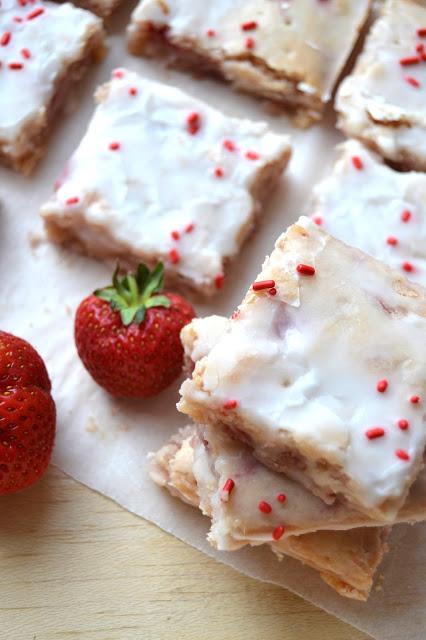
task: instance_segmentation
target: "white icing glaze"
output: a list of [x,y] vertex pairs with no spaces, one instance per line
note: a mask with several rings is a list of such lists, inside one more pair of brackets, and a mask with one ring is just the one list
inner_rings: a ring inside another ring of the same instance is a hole
[[[400,60],[408,56],[419,55],[415,48],[418,43],[423,43],[426,51],[426,37],[421,38],[417,36],[417,28],[426,28],[426,7],[408,0],[391,0],[386,3],[382,16],[373,27],[367,39],[365,48],[358,61],[353,73],[342,82],[336,96],[336,108],[340,116],[339,125],[348,136],[358,137],[369,142],[385,157],[392,160],[405,162],[414,168],[426,169],[426,59],[415,65],[401,66]],[[407,80],[407,76],[413,78],[420,83],[419,87],[412,86]]]
[[[0,46],[0,144],[6,153],[15,153],[19,146],[25,147],[25,140],[19,140],[22,131],[26,125],[36,118],[44,119],[46,107],[53,95],[57,77],[78,55],[85,45],[88,34],[95,27],[100,28],[100,20],[89,12],[76,8],[70,4],[57,5],[47,2],[29,2],[22,7],[17,0],[2,0],[0,10],[0,37],[4,43],[9,37],[9,42]],[[39,9],[43,9],[43,13],[31,19],[27,18]],[[23,68],[15,70],[8,66],[17,62]],[[15,17],[22,22],[16,22]]]
[[[250,434],[257,454],[265,460],[265,448],[277,454],[286,445],[306,458],[308,466],[297,478],[309,486],[311,481],[327,490],[336,489],[367,513],[392,519],[405,498],[408,489],[418,473],[425,444],[426,355],[422,348],[426,335],[426,303],[424,290],[408,283],[383,265],[330,237],[306,218],[301,218],[278,242],[257,280],[275,279],[277,296],[250,291],[240,308],[240,313],[207,356],[197,363],[193,378],[183,384],[180,408],[189,414],[193,404],[217,413],[218,419],[226,421],[231,413],[239,417],[238,428]],[[314,464],[318,459],[340,467],[349,480],[340,483],[331,472]],[[295,266],[300,263],[314,265],[317,271],[314,277],[298,276]],[[384,427],[386,436],[372,440],[366,438],[366,430],[376,426]],[[385,394],[376,391],[376,383],[385,378],[390,384]],[[409,453],[410,461],[400,460],[395,453],[399,448]],[[238,407],[228,412],[223,405],[231,399],[238,401]],[[410,428],[404,431],[396,426],[399,419],[409,420]],[[419,394],[424,403],[412,404],[408,398]]]
[[[136,32],[139,25],[145,22],[151,22],[157,27],[168,27],[167,38],[177,42],[188,40],[197,42],[197,48],[214,58],[235,60],[248,53],[263,62],[274,72],[283,72],[291,79],[299,83],[298,88],[302,93],[315,94],[326,102],[329,98],[340,71],[350,53],[359,28],[367,15],[369,0],[330,0],[326,2],[318,0],[297,0],[284,9],[277,0],[217,0],[208,3],[197,0],[141,0],[134,12],[129,30],[131,35]],[[243,30],[242,25],[253,21],[258,24],[254,30]],[[254,42],[254,47],[248,50],[246,41],[249,36]],[[215,33],[209,36],[210,29]]]
[[[314,190],[313,219],[320,217],[322,228],[335,237],[362,250],[399,271],[409,279],[426,286],[426,174],[413,172],[403,173],[397,172],[385,165],[377,155],[370,152],[357,142],[349,141],[339,147],[339,158],[331,175],[316,186]],[[355,169],[351,159],[356,156],[360,157],[364,166],[361,171]],[[412,215],[406,223],[400,218],[405,211]],[[407,273],[402,266],[407,262],[413,267],[413,271]],[[389,237],[392,243],[396,238],[397,244],[388,244]]]
[[[138,259],[164,259],[168,271],[184,276],[196,287],[214,286],[215,277],[223,272],[223,261],[236,253],[251,224],[256,205],[249,191],[262,168],[287,156],[290,150],[288,137],[272,133],[264,123],[231,118],[173,87],[152,82],[130,71],[123,71],[123,77],[115,77],[107,87],[86,134],[70,161],[64,178],[54,198],[43,207],[45,217],[63,227],[68,228],[97,252],[102,247],[107,255],[127,253]],[[195,136],[187,132],[187,120],[191,113],[199,114],[201,125]],[[181,259],[175,265],[170,258],[170,251],[176,249]],[[232,140],[236,147],[234,152],[223,147],[225,140]],[[79,203],[70,206],[66,204],[69,198],[79,198]],[[108,146],[117,141],[121,147],[113,152]],[[247,159],[246,152],[256,152],[256,159]],[[223,171],[223,177],[216,177],[215,171],[219,166]],[[184,231],[190,223],[195,226],[190,233]],[[170,234],[176,230],[180,236],[176,241]],[[136,95],[129,95],[129,89],[136,89]]]

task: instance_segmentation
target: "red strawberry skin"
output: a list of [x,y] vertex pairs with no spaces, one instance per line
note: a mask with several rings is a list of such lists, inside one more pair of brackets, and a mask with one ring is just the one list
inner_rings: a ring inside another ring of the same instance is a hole
[[171,304],[167,307],[153,307],[147,309],[144,320],[140,323],[123,324],[119,312],[112,309],[109,303],[92,294],[83,300],[77,310],[75,321],[75,339],[78,352],[83,364],[96,382],[113,396],[124,397],[148,397],[156,395],[166,388],[180,375],[183,365],[183,350],[180,339],[180,330],[196,316],[191,305],[179,295],[171,293],[165,293]]
[[50,393],[51,385],[43,360],[32,346],[24,340],[0,330],[0,495],[12,493],[28,487],[36,482],[44,473],[49,463],[54,443],[56,419],[55,405]]

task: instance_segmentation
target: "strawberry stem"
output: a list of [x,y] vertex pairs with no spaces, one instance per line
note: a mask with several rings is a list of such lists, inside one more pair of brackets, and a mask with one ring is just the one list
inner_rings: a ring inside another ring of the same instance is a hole
[[94,295],[108,302],[113,310],[119,311],[122,322],[126,327],[132,323],[140,324],[144,320],[147,309],[155,307],[169,307],[171,303],[167,296],[161,295],[164,279],[164,266],[159,262],[151,272],[147,266],[141,263],[134,274],[128,273],[119,279],[119,264],[115,269],[112,279],[112,284],[95,291]]

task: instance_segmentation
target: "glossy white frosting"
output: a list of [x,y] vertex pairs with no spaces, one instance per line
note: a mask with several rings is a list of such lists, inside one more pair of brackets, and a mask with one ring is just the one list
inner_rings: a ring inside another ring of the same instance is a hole
[[[136,259],[162,259],[168,271],[184,277],[196,288],[214,287],[215,278],[223,273],[223,260],[236,254],[253,221],[253,214],[257,206],[250,192],[262,168],[287,156],[290,150],[288,137],[272,133],[266,124],[231,118],[174,88],[145,79],[133,72],[122,70],[106,87],[101,88],[100,101],[85,136],[68,164],[65,175],[53,199],[44,206],[42,211],[46,218],[79,237],[95,252],[103,252],[108,256],[131,254]],[[194,135],[189,134],[187,120],[195,113],[199,116],[200,128]],[[231,152],[223,144],[230,139],[236,147]],[[178,251],[179,262],[172,262],[170,251]],[[119,149],[110,150],[111,143],[119,143]],[[252,160],[245,155],[255,151],[256,157]],[[70,199],[78,198],[78,203],[67,205]],[[214,173],[218,168],[224,173],[219,177]],[[172,233],[177,232],[178,238],[174,239]],[[194,226],[188,233],[188,225]]]
[[[316,186],[314,190],[314,201],[311,210],[313,219],[321,223],[321,227],[335,237],[362,250],[392,267],[411,280],[426,287],[426,174],[419,172],[396,172],[389,167],[375,154],[370,152],[358,142],[350,141],[338,147],[339,158],[331,175]],[[356,170],[352,161],[353,157],[362,158],[363,170]],[[407,262],[412,267],[412,271],[404,271]],[[404,211],[410,217],[404,222]]]
[[[15,154],[19,145],[25,147],[25,140],[19,140],[22,130],[35,119],[43,120],[46,116],[46,108],[55,91],[55,82],[59,76],[84,48],[89,34],[94,28],[100,28],[100,20],[90,12],[79,9],[70,4],[55,4],[48,2],[28,2],[23,6],[16,0],[2,0],[0,10],[0,40],[7,43],[0,45],[0,143],[5,153]],[[9,65],[17,64],[23,67],[18,69],[11,69]],[[44,9],[41,15],[30,17],[40,9]]]
[[[417,36],[417,29],[426,27],[426,6],[407,0],[389,0],[385,5],[383,13],[371,30],[362,53],[352,74],[343,81],[339,88],[336,99],[336,108],[339,114],[339,125],[348,136],[361,138],[373,145],[385,158],[403,162],[414,168],[426,169],[426,112],[425,107],[426,85],[426,60],[416,52],[416,45],[423,44],[426,53],[426,37]],[[422,58],[418,64],[402,66],[400,60],[414,55]],[[407,82],[407,78],[412,78],[419,83],[418,88]]]
[[[167,37],[176,43],[188,41],[197,43],[197,49],[207,52],[212,58],[235,60],[247,54],[259,60],[273,72],[286,74],[289,79],[295,81],[299,92],[316,95],[327,102],[340,70],[350,53],[360,25],[364,22],[369,6],[369,0],[330,0],[326,2],[318,0],[298,0],[285,6],[277,0],[216,0],[212,2],[202,2],[198,0],[142,0],[133,12],[130,30],[131,36],[142,22],[152,22],[157,28],[168,27]],[[244,29],[243,25],[256,22],[256,29]],[[247,48],[247,38],[252,38],[253,48]]]
[[[238,429],[250,433],[257,454],[264,454],[265,447],[277,451],[285,444],[312,462],[322,460],[341,469],[348,479],[346,487],[339,487],[348,500],[367,512],[393,518],[420,468],[425,442],[426,355],[422,346],[426,337],[426,302],[424,290],[406,282],[396,273],[365,255],[333,239],[307,218],[301,218],[278,242],[257,280],[275,279],[277,296],[249,291],[236,318],[210,352],[196,364],[193,379],[182,384],[180,409],[198,419],[197,406],[216,414],[218,420],[232,422],[232,415],[238,416]],[[311,466],[297,477],[302,483],[307,477],[326,490],[333,486],[333,473]],[[313,265],[317,270],[314,277],[301,276],[295,271],[298,263]],[[385,437],[369,440],[365,432],[376,425],[385,428]],[[375,387],[382,378],[390,383],[385,393],[379,393]],[[411,460],[401,460],[395,454],[398,449],[406,450]],[[401,430],[396,424],[401,418],[409,421],[409,429]],[[237,407],[229,411],[223,407],[230,400],[237,400]],[[422,402],[412,405],[409,398],[418,394]]]

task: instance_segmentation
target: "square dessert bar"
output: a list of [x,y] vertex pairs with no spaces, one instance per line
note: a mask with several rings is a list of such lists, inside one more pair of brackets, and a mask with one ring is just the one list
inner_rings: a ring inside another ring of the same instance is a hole
[[[276,527],[285,524],[281,537],[293,536],[320,530],[341,530],[365,526],[375,526],[379,523],[338,500],[328,505],[304,487],[284,474],[273,471],[257,461],[249,447],[213,427],[192,425],[185,430],[197,435],[194,446],[194,471],[202,507],[203,497],[207,492],[208,503],[212,505],[212,528],[209,535],[210,542],[219,549],[237,548],[241,539],[266,540]],[[187,370],[193,370],[197,361],[206,356],[226,332],[233,320],[218,315],[202,318],[195,318],[181,330],[181,340],[184,348]],[[408,497],[393,522],[418,522],[426,520],[426,468],[423,468],[410,490]],[[232,501],[223,499],[222,492],[227,480],[232,479],[231,486],[236,489]],[[285,509],[276,509],[281,502]]]
[[261,204],[278,182],[290,156],[291,149],[288,137],[272,133],[266,124],[231,118],[175,88],[150,81],[130,71],[116,70],[110,83],[100,88],[96,96],[99,103],[85,136],[71,159],[55,194],[42,209],[50,239],[64,243],[78,243],[88,254],[101,258],[117,258],[124,263],[155,262],[161,260],[165,263],[167,277],[205,295],[213,294],[223,283],[225,263],[237,254],[243,242],[252,230],[261,212]]
[[359,58],[352,74],[343,81],[337,94],[335,107],[339,115],[339,126],[347,136],[357,138],[403,169],[426,170],[426,112],[425,108],[426,76],[426,4],[412,0],[388,0],[384,6],[382,14],[373,27],[367,39],[364,50]]
[[338,159],[331,174],[315,187],[312,208],[312,219],[333,236],[364,251],[402,273],[409,279],[426,287],[426,174],[419,172],[398,172],[385,165],[381,158],[356,141],[350,141],[337,147]]
[[337,497],[372,518],[390,522],[404,503],[410,487],[419,474],[425,445],[426,352],[421,348],[426,338],[426,291],[371,257],[334,239],[307,218],[302,218],[278,239],[274,250],[224,333],[206,356],[196,363],[192,378],[183,383],[178,408],[199,423],[227,431],[250,446],[258,458],[270,467],[288,475],[331,504]]
[[2,0],[0,11],[0,162],[26,174],[30,173],[45,151],[48,133],[56,116],[66,102],[70,89],[82,76],[93,60],[102,57],[104,50],[104,35],[101,21],[92,14],[68,4],[57,5],[46,2],[30,2],[26,0]]
[[237,88],[280,103],[296,112],[300,124],[307,124],[319,119],[364,24],[369,11],[370,0],[344,1],[298,0],[294,2],[283,2],[267,0],[223,0],[205,3],[198,0],[142,0],[134,11],[129,29],[129,49],[135,54],[150,56],[166,53],[174,56],[176,62],[193,69],[211,72],[225,79]]
[[[231,551],[246,546],[268,545],[278,556],[288,555],[319,571],[322,578],[342,596],[365,601],[371,589],[375,572],[387,548],[385,541],[389,532],[386,527],[357,528],[346,531],[319,531],[302,535],[284,535],[286,527],[280,524],[275,526],[271,535],[271,518],[278,521],[296,507],[292,500],[296,496],[279,493],[274,499],[272,507],[263,501],[256,504],[256,471],[250,486],[240,495],[251,469],[263,468],[252,458],[232,456],[218,443],[205,442],[206,433],[201,432],[193,425],[182,430],[151,458],[151,476],[155,482],[183,501],[201,509],[203,513],[212,519],[212,528],[208,537],[211,544],[221,550]],[[225,490],[218,489],[214,471],[210,467],[210,457],[214,458],[216,468],[229,467],[234,475],[242,469],[243,474],[233,486],[229,477]],[[232,529],[236,537],[219,535],[222,527],[226,530]],[[278,475],[264,468],[265,481]],[[242,468],[242,462],[246,465],[251,462],[251,468]],[[288,500],[292,501],[292,506],[287,505]],[[207,454],[207,449],[216,449]],[[269,526],[261,523],[270,521]]]

